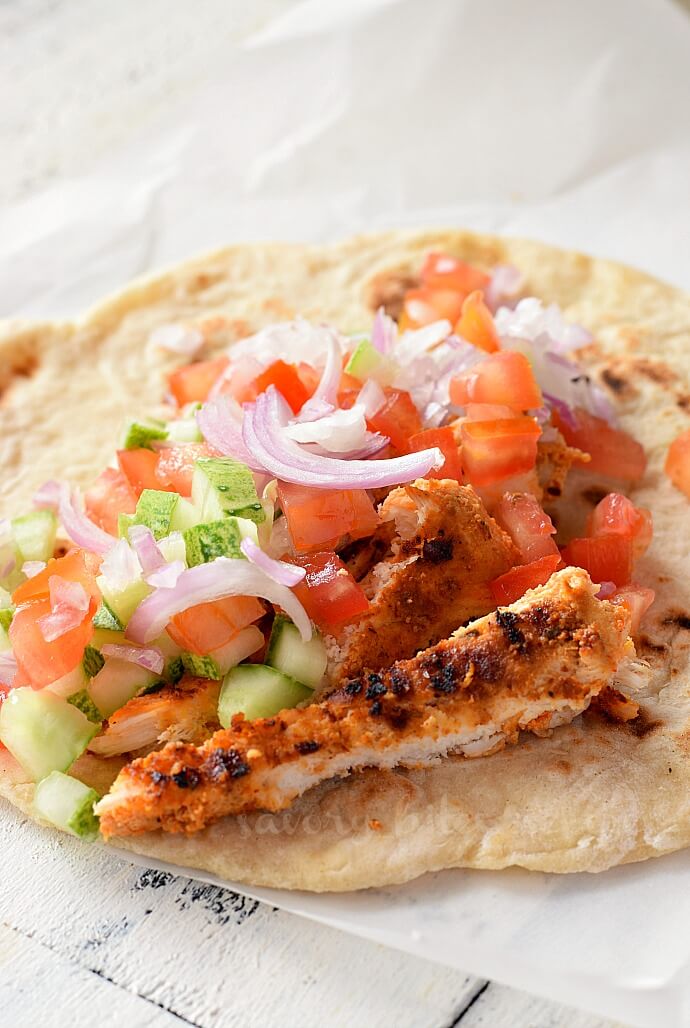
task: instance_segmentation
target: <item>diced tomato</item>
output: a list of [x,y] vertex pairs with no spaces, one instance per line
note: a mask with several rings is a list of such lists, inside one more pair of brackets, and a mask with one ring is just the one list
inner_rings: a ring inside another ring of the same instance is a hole
[[302,603],[311,619],[321,628],[327,631],[348,621],[367,610],[369,605],[366,595],[337,555],[333,552],[321,552],[304,556],[287,558],[290,562],[306,568],[306,578],[293,590]]
[[440,468],[431,470],[425,477],[429,479],[453,479],[462,482],[462,469],[459,446],[456,441],[454,432],[450,427],[424,430],[410,437],[407,448],[409,452],[416,452],[437,446],[444,454],[444,463]]
[[455,326],[456,333],[473,345],[490,353],[500,351],[500,341],[491,312],[484,302],[482,291],[474,291],[467,296],[463,303],[461,315]]
[[465,421],[461,426],[463,470],[470,482],[480,486],[528,471],[535,466],[537,451],[537,441],[542,431],[534,418],[524,417],[491,421]]
[[634,558],[641,556],[648,548],[651,542],[653,533],[652,516],[650,511],[644,508],[638,508],[624,495],[617,493],[610,493],[600,502],[591,514],[588,521],[588,535],[595,537],[609,535],[619,535],[632,540]]
[[529,564],[543,557],[551,555],[560,555],[552,536],[557,532],[550,519],[534,496],[528,493],[505,493],[492,513],[494,517],[513,539],[519,551],[524,564]]
[[255,385],[258,393],[264,392],[270,385],[274,385],[287,402],[296,415],[311,394],[302,380],[296,366],[292,364],[288,364],[281,360],[276,360],[256,378]]
[[434,289],[452,290],[465,296],[474,291],[483,289],[489,284],[490,276],[461,260],[436,252],[430,252],[426,258],[421,273],[421,279],[424,284]]
[[213,451],[205,443],[175,444],[160,451],[155,469],[154,476],[158,484],[154,487],[161,490],[172,490],[186,497],[190,496],[195,462],[200,458],[212,455]]
[[423,286],[406,291],[404,302],[404,311],[408,320],[407,328],[419,327],[443,319],[448,319],[453,325],[461,315],[464,294],[447,289]]
[[229,360],[225,355],[212,360],[197,362],[178,368],[169,375],[168,380],[169,389],[180,407],[191,402],[202,402],[206,400],[212,387],[228,366]]
[[477,364],[475,368],[451,380],[450,385],[450,401],[459,406],[465,406],[469,403],[506,405],[515,410],[522,411],[540,407],[542,403],[542,395],[529,362],[523,354],[516,351],[504,351],[494,354]]
[[298,364],[298,375],[306,390],[309,396],[312,396],[320,382],[320,373],[311,365],[303,361]]
[[172,486],[163,484],[157,473],[159,454],[146,448],[117,451],[117,459],[121,470],[128,481],[137,499],[144,489],[149,489],[167,491],[174,491]]
[[609,535],[593,538],[578,538],[571,540],[562,552],[564,563],[586,569],[594,583],[613,582],[619,587],[629,583],[632,575],[633,557],[633,550],[631,538],[620,535]]
[[127,478],[122,471],[110,467],[105,469],[86,493],[84,498],[86,514],[106,532],[116,536],[118,528],[118,514],[123,513],[135,513],[137,498]]
[[36,575],[22,583],[14,592],[12,597],[14,605],[18,605],[37,600],[49,599],[49,581],[52,576],[58,576],[69,581],[81,584],[89,595],[96,600],[100,601],[100,592],[96,584],[96,578],[99,573],[100,559],[83,550],[75,549],[62,557],[49,560],[45,568]]
[[293,484],[280,483],[277,488],[281,507],[286,517],[291,539],[295,549],[301,552],[319,551],[327,547],[334,548],[341,538],[348,535],[352,540],[371,535],[380,521],[366,490],[317,490]]
[[646,469],[646,458],[643,447],[626,432],[614,428],[605,420],[594,416],[578,407],[573,413],[575,425],[566,422],[555,409],[552,414],[554,422],[568,444],[591,455],[591,460],[587,465],[587,469],[620,480],[633,482],[642,478]]
[[420,416],[409,392],[390,388],[385,390],[386,396],[386,401],[368,421],[369,427],[373,430],[389,437],[393,446],[400,452],[407,452],[409,439],[422,431],[422,424]]
[[93,633],[92,620],[98,604],[92,597],[88,611],[81,623],[50,642],[45,641],[38,622],[39,618],[51,613],[51,602],[47,598],[34,600],[18,607],[10,625],[9,634],[21,679],[28,682],[33,688],[41,688],[55,681],[76,668]]
[[253,597],[236,596],[197,605],[173,616],[167,630],[171,638],[182,648],[197,654],[206,654],[228,643],[238,631],[253,623],[264,615],[265,609],[261,602]]
[[665,463],[665,472],[675,487],[681,491],[690,498],[690,429],[682,433],[670,444]]
[[543,585],[548,581],[551,576],[562,564],[560,555],[556,553],[546,555],[529,563],[514,567],[490,583],[490,589],[494,602],[498,605],[509,605],[524,595],[527,590]]
[[492,421],[515,418],[519,416],[516,411],[509,407],[504,405],[494,404],[484,404],[468,403],[466,407],[466,413],[465,418],[469,421]]
[[618,604],[622,604],[627,607],[631,615],[631,635],[638,635],[642,618],[654,601],[655,597],[654,590],[638,585],[634,582],[616,590],[610,598],[611,602]]

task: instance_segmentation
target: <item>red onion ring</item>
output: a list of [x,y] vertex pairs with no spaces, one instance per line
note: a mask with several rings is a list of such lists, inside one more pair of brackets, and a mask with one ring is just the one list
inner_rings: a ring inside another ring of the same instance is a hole
[[248,560],[258,567],[277,583],[289,587],[294,587],[306,577],[306,569],[272,558],[266,553],[252,540],[244,537],[240,544],[240,549]]

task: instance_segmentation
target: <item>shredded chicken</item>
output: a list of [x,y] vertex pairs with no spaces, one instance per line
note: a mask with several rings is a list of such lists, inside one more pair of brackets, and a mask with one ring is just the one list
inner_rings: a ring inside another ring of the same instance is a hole
[[104,731],[92,740],[88,747],[90,751],[102,756],[130,753],[170,741],[199,742],[218,726],[217,712],[220,683],[198,678],[185,678],[176,686],[167,686],[157,691],[135,697],[111,716]]
[[392,541],[393,556],[375,566],[360,583],[371,600],[370,609],[336,639],[327,640],[329,652],[329,679],[335,682],[356,675],[363,666],[376,671],[398,660],[407,658],[448,636],[459,626],[490,611],[494,607],[488,584],[520,560],[511,539],[490,516],[474,490],[451,480],[420,480],[391,491],[379,510],[384,523],[395,521],[398,537]]
[[159,828],[171,832],[194,832],[224,816],[258,810],[279,811],[319,782],[366,767],[427,766],[452,753],[473,757],[489,754],[517,740],[520,729],[543,734],[577,716],[611,680],[620,662],[633,649],[628,637],[629,617],[624,608],[595,598],[595,588],[584,570],[567,568],[511,606],[488,615],[411,660],[397,662],[387,671],[362,673],[317,704],[248,723],[238,714],[229,729],[221,730],[200,747],[176,742],[123,768],[111,790],[96,806],[104,836],[131,835]]

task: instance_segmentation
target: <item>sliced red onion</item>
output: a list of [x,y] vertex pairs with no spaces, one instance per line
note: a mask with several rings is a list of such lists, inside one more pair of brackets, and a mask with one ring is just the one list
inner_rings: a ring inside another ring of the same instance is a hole
[[554,304],[545,307],[540,300],[534,297],[528,297],[519,301],[514,310],[503,307],[496,312],[495,321],[498,334],[510,349],[510,339],[521,339],[540,344],[543,348],[555,353],[563,354],[592,342],[592,335],[581,326],[567,323],[559,307]]
[[9,652],[0,653],[0,682],[5,685],[12,686],[18,671],[17,661],[13,654]]
[[371,341],[374,348],[379,352],[385,355],[389,355],[395,346],[398,335],[398,330],[396,322],[389,316],[386,313],[383,307],[379,307],[375,316],[372,330]]
[[240,547],[246,558],[263,571],[274,581],[278,584],[289,587],[294,587],[306,577],[306,569],[272,558],[266,553],[252,540],[245,537],[240,543]]
[[334,405],[324,400],[315,400],[311,398],[304,404],[296,418],[292,419],[292,423],[297,424],[316,421],[333,413],[336,409]]
[[547,403],[556,411],[563,422],[570,428],[574,430],[577,428],[577,421],[573,411],[565,402],[554,396],[548,393],[544,393],[543,396]]
[[149,345],[153,347],[190,358],[194,357],[204,345],[204,336],[198,330],[179,324],[167,324],[155,328],[149,338]]
[[601,583],[598,592],[595,594],[597,599],[607,599],[616,592],[617,587],[614,582],[606,581]]
[[452,331],[452,324],[444,318],[418,329],[404,332],[398,341],[395,354],[396,361],[404,364],[432,349],[451,335]]
[[384,391],[380,384],[372,379],[368,379],[360,391],[357,397],[356,403],[361,405],[364,409],[365,414],[367,418],[373,417],[386,401],[386,396]]
[[238,405],[227,396],[220,396],[205,404],[196,416],[197,423],[204,438],[219,452],[243,462],[253,471],[261,472],[265,470],[250,452],[243,440],[242,425],[242,413]]
[[521,291],[525,283],[524,277],[521,271],[513,265],[497,265],[494,269],[489,283],[484,292],[484,299],[491,312],[495,313],[501,306],[509,307]]
[[143,525],[133,525],[128,530],[128,536],[131,546],[135,552],[145,576],[149,574],[166,563],[164,556],[158,546],[150,529]]
[[25,561],[21,568],[22,573],[29,579],[34,577],[45,569],[47,563],[43,561]]
[[44,483],[34,494],[32,500],[34,506],[38,509],[44,509],[57,510],[60,500],[61,483],[55,480],[51,480]]
[[60,495],[58,511],[60,520],[65,531],[71,540],[81,547],[92,552],[100,554],[107,554],[114,545],[114,538],[96,525],[83,513],[79,489],[74,489],[71,493],[68,484],[62,483],[60,490]]
[[[376,433],[366,432],[362,446],[353,450],[337,453],[339,459],[348,461],[355,460],[364,460],[374,456],[389,445],[390,441],[389,437]],[[334,452],[316,444],[309,444],[304,447],[305,452],[319,456],[332,457]]]
[[142,576],[142,567],[135,552],[125,539],[119,539],[112,546],[101,565],[100,572],[112,590],[116,592],[122,591]]
[[[278,359],[285,359],[285,355],[290,354],[289,359],[296,363],[303,361],[319,365],[326,356],[332,337],[338,334],[333,327],[323,324],[315,324],[299,317],[290,322],[274,323],[261,330],[254,335],[233,344],[230,354],[234,365],[246,357],[252,358],[260,363],[264,367]],[[343,343],[343,349],[346,341],[340,337]]]
[[174,615],[202,603],[210,602],[231,596],[254,596],[263,598],[284,609],[297,626],[304,641],[310,641],[312,634],[311,623],[303,607],[289,588],[278,584],[261,569],[245,560],[220,557],[211,562],[190,568],[182,572],[173,588],[157,590],[139,604],[129,621],[125,635],[132,641],[144,644],[159,636]]
[[318,420],[300,424],[291,422],[283,430],[285,437],[304,444],[317,444],[331,453],[338,455],[360,449],[364,445],[367,435],[367,428],[364,407],[355,403],[351,408],[335,410],[330,414]]
[[144,668],[156,674],[160,674],[163,670],[165,661],[162,651],[155,647],[143,648],[119,644],[106,643],[100,649],[104,656],[111,657],[132,663]]
[[89,597],[84,588],[80,583],[67,580],[58,575],[51,575],[49,579],[49,590],[51,609],[50,613],[38,618],[37,623],[42,635],[46,642],[52,642],[66,633],[82,624],[89,608]]
[[396,458],[370,462],[359,460],[344,461],[308,453],[283,433],[290,416],[289,408],[275,388],[271,385],[268,390],[259,396],[254,405],[246,404],[243,433],[246,446],[254,452],[265,468],[281,480],[317,488],[366,489],[406,483],[427,474],[431,469],[441,467],[444,456],[437,447]]
[[169,563],[166,563],[144,576],[144,580],[150,585],[155,588],[173,588],[177,581],[180,575],[186,569],[186,564],[181,560],[176,560]]
[[331,333],[328,339],[328,348],[325,366],[320,381],[311,399],[315,401],[322,400],[335,405],[339,383],[341,377],[343,356],[341,347],[335,333]]

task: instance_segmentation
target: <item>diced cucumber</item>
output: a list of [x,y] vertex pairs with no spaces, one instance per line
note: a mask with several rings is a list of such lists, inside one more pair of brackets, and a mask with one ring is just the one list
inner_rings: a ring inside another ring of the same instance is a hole
[[128,644],[126,639],[122,630],[110,630],[106,628],[96,628],[91,639],[91,645],[98,650],[102,650],[103,645],[108,643],[119,644]]
[[396,363],[390,358],[380,353],[368,338],[359,342],[346,365],[345,372],[364,382],[368,379],[373,379],[383,386],[391,385],[398,370]]
[[57,517],[51,510],[39,510],[12,520],[12,531],[20,556],[19,565],[25,561],[47,561],[53,556],[57,527]]
[[102,668],[104,664],[104,658],[99,649],[91,645],[86,645],[82,661],[82,666],[86,675],[92,679]]
[[134,518],[134,524],[144,525],[150,529],[155,539],[159,540],[168,535],[172,532],[171,521],[175,508],[180,498],[177,493],[158,490],[144,489],[139,497]]
[[151,588],[142,578],[138,578],[128,584],[123,590],[117,591],[113,590],[108,582],[103,576],[99,576],[96,580],[104,601],[122,625],[126,625],[137,606],[151,592]]
[[0,653],[6,652],[12,648],[10,638],[7,630],[0,626]]
[[105,600],[102,601],[94,617],[93,624],[95,628],[117,632],[121,632],[124,627]]
[[99,820],[94,811],[94,804],[101,798],[97,792],[80,781],[59,771],[54,771],[37,784],[33,805],[37,814],[57,827],[87,841],[92,841],[99,835]]
[[55,770],[66,771],[81,754],[98,730],[81,711],[48,689],[38,691],[28,687],[12,689],[0,708],[0,739],[26,772],[35,781],[39,781]]
[[135,664],[118,658],[108,657],[103,667],[93,679],[87,689],[88,695],[104,718],[108,718],[117,710],[139,693],[148,688],[161,678],[157,675]]
[[163,676],[167,682],[173,685],[177,684],[181,679],[186,671],[181,656],[176,656],[169,659],[166,664],[164,669]]
[[4,588],[0,587],[0,608],[5,609],[12,608],[13,610],[11,593]]
[[298,630],[292,621],[284,615],[278,614],[275,618],[266,655],[266,664],[314,689],[319,685],[326,670],[327,662],[326,648],[321,636],[315,630],[309,643],[303,641]]
[[85,689],[89,683],[89,679],[81,662],[77,667],[46,687],[49,690],[56,695],[66,699]]
[[259,523],[265,521],[265,512],[257,494],[255,484],[251,472],[247,466],[230,458],[202,458],[196,461],[192,481],[192,501],[200,512],[202,522],[218,521],[227,515],[235,515]]
[[189,652],[183,652],[180,658],[185,671],[195,677],[206,678],[212,680],[220,680],[222,675],[218,665],[212,657],[208,655],[199,655]]
[[213,651],[209,654],[218,666],[221,676],[226,674],[229,670],[259,650],[264,644],[264,635],[256,625],[251,625],[237,633],[229,642]]
[[91,722],[100,726],[103,719],[100,712],[91,699],[86,689],[83,689],[66,698],[68,702],[84,713]]
[[191,567],[211,561],[218,557],[244,558],[240,546],[241,537],[236,518],[230,517],[222,520],[201,524],[190,529],[183,533],[186,549],[187,564]]
[[200,431],[195,418],[182,418],[169,422],[167,425],[169,439],[181,443],[195,443],[203,441],[203,437]]
[[150,645],[160,650],[165,658],[172,658],[178,656],[182,653],[182,648],[164,631],[161,636],[157,637]]
[[121,448],[126,450],[143,448],[152,449],[151,442],[168,439],[168,432],[164,423],[155,419],[150,419],[146,421],[135,421],[129,422],[125,429]]
[[201,519],[201,513],[191,501],[185,498],[180,497],[173,511],[170,522],[170,526],[171,532],[182,532],[200,523]]
[[290,708],[311,697],[312,690],[273,668],[257,664],[243,664],[231,669],[225,677],[220,693],[218,713],[220,723],[224,727],[229,727],[233,716],[238,713],[243,713],[248,720],[272,716],[284,709]]
[[128,537],[129,528],[137,522],[134,514],[120,513],[118,515],[118,537],[127,539]]
[[158,546],[163,556],[168,563],[175,561],[186,562],[186,547],[182,532],[176,531],[158,541]]

